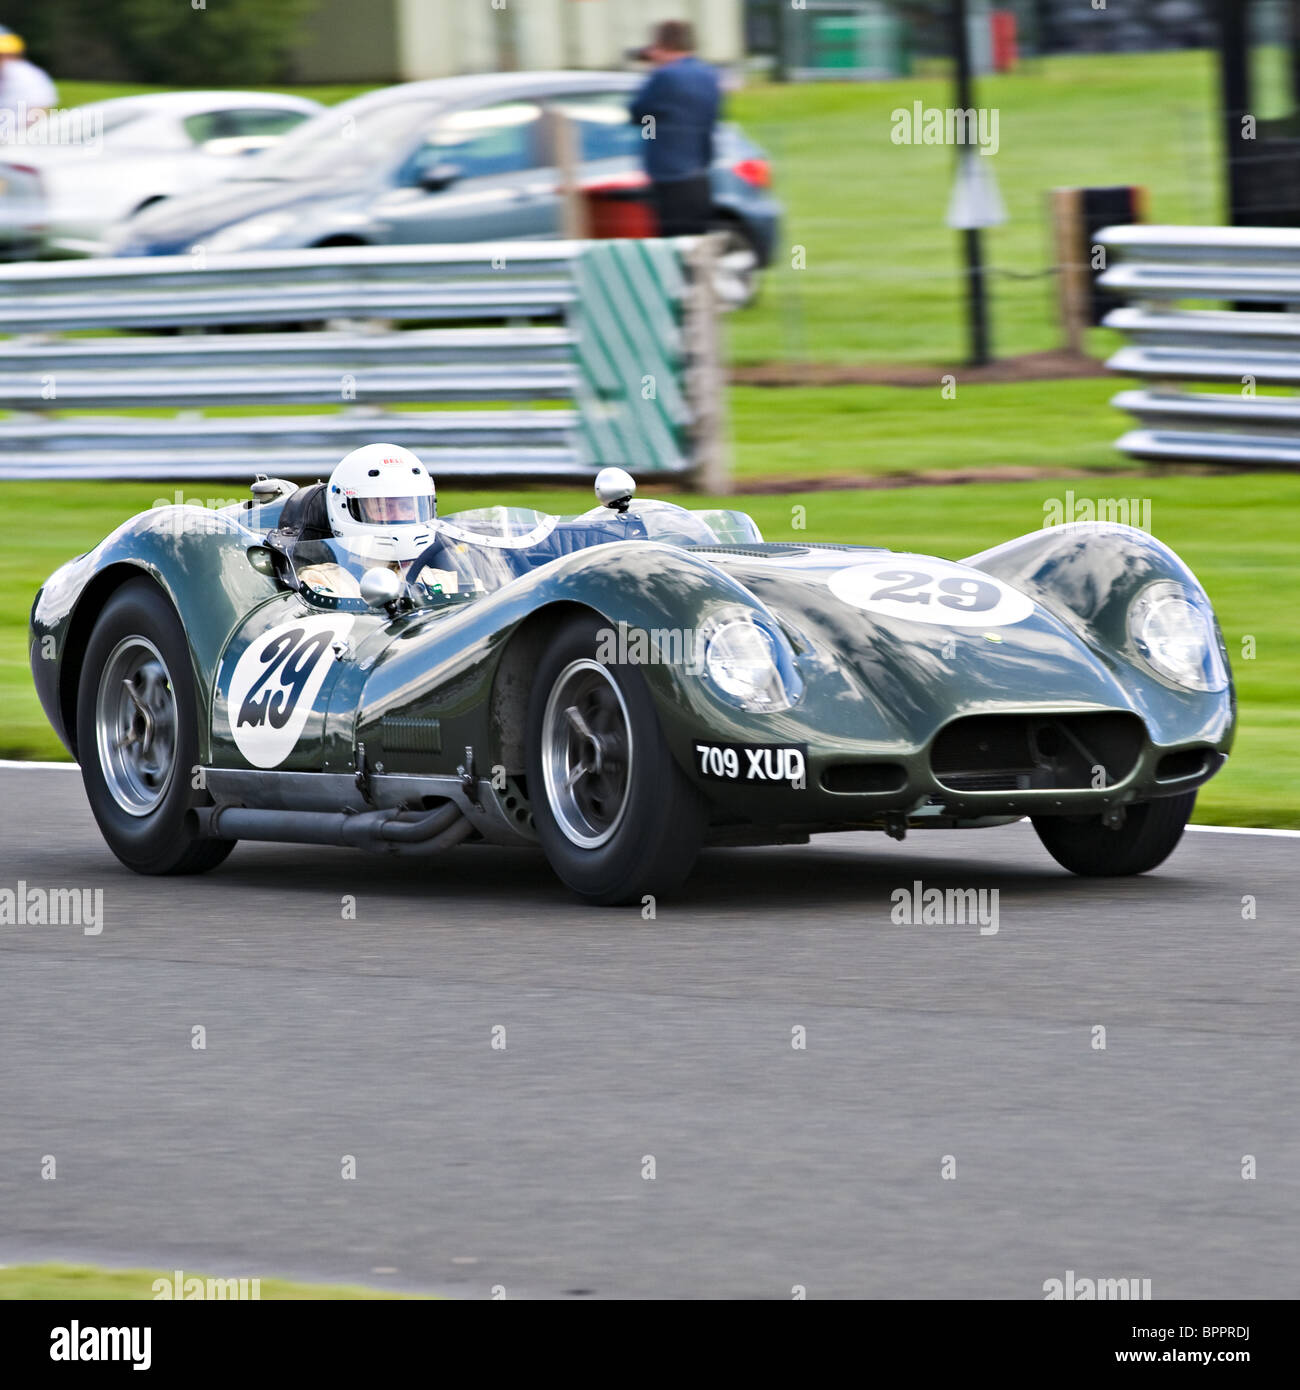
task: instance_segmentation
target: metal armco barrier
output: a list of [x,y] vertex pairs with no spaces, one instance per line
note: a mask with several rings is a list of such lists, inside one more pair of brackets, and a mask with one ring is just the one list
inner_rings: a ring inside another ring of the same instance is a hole
[[303,481],[323,476],[348,449],[380,439],[404,444],[421,454],[439,477],[583,480],[608,463],[639,473],[692,475],[716,491],[726,488],[710,241],[674,241],[504,243],[418,247],[344,247],[304,251],[14,265],[0,273],[0,350],[0,444],[0,478],[245,478],[258,471]]
[[[1155,462],[1197,462],[1267,468],[1300,467],[1300,397],[1257,394],[1257,387],[1295,388],[1300,381],[1300,229],[1170,227],[1137,225],[1105,228],[1096,238],[1109,253],[1100,284],[1132,301],[1108,313],[1104,324],[1125,334],[1130,341],[1107,361],[1117,374],[1149,381],[1149,388],[1121,391],[1112,403],[1135,416],[1141,426],[1122,435],[1115,447],[1132,457]],[[1184,383],[1232,383],[1232,392],[1178,390]],[[1257,311],[1222,307],[1237,304],[1266,306]],[[1216,307],[1185,307],[1189,302]]]

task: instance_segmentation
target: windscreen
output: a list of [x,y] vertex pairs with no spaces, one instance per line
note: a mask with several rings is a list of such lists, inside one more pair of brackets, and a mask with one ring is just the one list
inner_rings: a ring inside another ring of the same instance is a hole
[[295,180],[340,177],[375,171],[392,163],[393,159],[404,154],[415,134],[431,117],[437,106],[427,102],[407,100],[369,106],[349,104],[324,112],[298,126],[271,150],[255,157],[246,178]]

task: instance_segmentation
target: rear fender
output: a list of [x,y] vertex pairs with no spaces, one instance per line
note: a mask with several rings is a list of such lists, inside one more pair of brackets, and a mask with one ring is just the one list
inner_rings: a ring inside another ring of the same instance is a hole
[[275,580],[256,571],[248,561],[247,549],[262,539],[222,512],[189,506],[169,506],[144,513],[123,524],[96,548],[56,570],[36,596],[30,620],[31,659],[34,679],[43,708],[63,743],[75,757],[75,711],[82,657],[97,617],[115,590],[132,578],[145,574],[160,587],[176,610],[185,629],[200,706],[200,757],[206,762],[210,755],[207,718],[217,660],[234,630],[253,608],[280,592]]

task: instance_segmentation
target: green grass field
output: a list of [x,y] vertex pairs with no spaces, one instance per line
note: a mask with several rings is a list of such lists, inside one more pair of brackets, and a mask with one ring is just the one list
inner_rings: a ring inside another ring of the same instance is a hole
[[942,398],[937,371],[933,387],[838,386],[805,388],[736,386],[729,397],[735,446],[735,476],[742,486],[777,479],[791,480],[920,474],[931,471],[1000,468],[1111,470],[1134,465],[1114,451],[1113,443],[1130,421],[1108,403],[1125,382],[1104,378],[963,386],[958,372],[955,398]]
[[[1300,827],[1300,748],[1294,736],[1300,692],[1300,632],[1294,619],[1295,547],[1293,515],[1300,506],[1300,476],[1250,475],[1239,477],[1127,477],[823,492],[738,498],[770,538],[836,539],[960,557],[1042,525],[1045,504],[1071,488],[1077,497],[1124,496],[1151,499],[1153,531],[1175,548],[1198,574],[1216,605],[1232,657],[1242,709],[1237,748],[1226,770],[1203,791],[1196,819],[1211,823]],[[5,713],[0,755],[51,758],[64,756],[42,716],[30,681],[25,644],[26,618],[35,589],[58,563],[101,539],[115,524],[173,490],[148,483],[105,483],[92,488],[74,484],[0,484],[0,701]],[[576,489],[512,493],[543,509],[574,512],[589,505],[590,493]],[[502,499],[502,493],[464,492],[445,484],[439,499],[443,513]],[[1245,639],[1253,637],[1255,656],[1243,659]],[[202,488],[189,487],[185,495],[207,495]]]
[[[113,1301],[154,1299],[153,1284],[159,1278],[173,1279],[174,1272],[137,1269],[106,1269],[96,1266],[45,1263],[0,1267],[0,1300],[78,1300]],[[261,1279],[259,1292],[262,1301],[304,1300],[384,1300],[414,1297],[365,1287],[324,1284],[312,1284],[277,1278]]]
[[[967,346],[960,313],[959,238],[945,222],[955,158],[950,146],[893,144],[891,113],[920,99],[928,108],[953,106],[950,81],[937,77],[884,83],[751,86],[731,99],[731,113],[774,155],[776,191],[787,206],[784,262],[766,281],[764,303],[733,322],[733,350],[739,362],[804,356],[810,360],[962,361]],[[976,102],[999,113],[997,154],[987,158],[1001,191],[1008,221],[987,233],[994,348],[1002,356],[1056,346],[1054,281],[1040,273],[1053,264],[1044,194],[1055,186],[1139,184],[1150,189],[1150,219],[1159,222],[1220,221],[1220,160],[1212,112],[1215,93],[1212,59],[1206,51],[1157,54],[1056,57],[1031,63],[1015,73],[979,80]],[[791,248],[806,248],[806,269],[790,270]]]

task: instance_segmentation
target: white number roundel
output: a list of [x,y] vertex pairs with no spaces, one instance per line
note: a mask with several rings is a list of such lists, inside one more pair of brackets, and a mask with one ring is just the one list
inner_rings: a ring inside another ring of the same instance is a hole
[[231,677],[228,695],[228,719],[237,748],[251,765],[263,768],[277,767],[291,753],[301,735],[316,698],[334,662],[333,642],[344,640],[354,621],[350,614],[310,616],[277,625],[257,637],[240,656]]
[[1032,599],[987,574],[939,559],[906,555],[892,555],[847,567],[832,574],[827,583],[833,594],[843,602],[884,617],[948,626],[986,628],[1012,625],[1028,618],[1034,610]]

